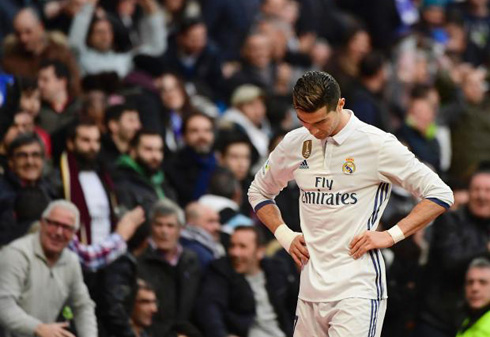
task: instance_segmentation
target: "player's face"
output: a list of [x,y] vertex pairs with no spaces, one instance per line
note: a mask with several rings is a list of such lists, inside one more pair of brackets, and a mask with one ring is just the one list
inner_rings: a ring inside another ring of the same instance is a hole
[[305,112],[298,109],[296,110],[298,118],[302,124],[310,133],[312,135],[318,139],[324,139],[338,133],[341,128],[341,116],[343,107],[346,101],[342,98],[338,102],[337,106],[334,110],[328,111],[326,106],[325,106],[314,112]]
[[466,283],[465,288],[467,301],[470,308],[475,310],[480,309],[490,304],[490,268],[471,268],[468,272],[466,278]]

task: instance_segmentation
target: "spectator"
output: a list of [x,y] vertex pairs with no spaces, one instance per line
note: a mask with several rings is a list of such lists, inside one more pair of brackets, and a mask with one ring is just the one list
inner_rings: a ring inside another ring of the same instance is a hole
[[259,87],[251,85],[244,85],[237,88],[233,93],[231,100],[232,108],[225,112],[222,118],[224,122],[234,123],[242,133],[246,134],[250,140],[258,156],[254,164],[261,165],[267,157],[268,152],[269,138],[271,131],[269,123],[266,117],[266,106],[264,100],[264,93]]
[[153,316],[158,312],[158,302],[154,289],[144,281],[138,278],[137,283],[137,287],[135,299],[131,314],[131,326],[135,337],[149,337],[148,333],[145,331],[152,326]]
[[471,69],[468,73],[463,76],[461,88],[463,99],[459,117],[451,124],[452,157],[450,174],[454,180],[462,182],[467,182],[472,172],[477,168],[479,161],[490,161],[490,144],[486,141],[490,136],[490,116],[487,112],[490,103],[490,99],[486,93],[485,80],[486,72],[479,69]]
[[186,225],[181,233],[180,242],[184,248],[194,251],[197,255],[202,268],[200,269],[204,270],[212,260],[216,259],[223,256],[225,252],[223,247],[220,243],[220,237],[221,227],[219,214],[212,208],[198,202],[193,202],[188,204],[185,210]]
[[61,61],[53,60],[42,61],[39,67],[38,86],[42,101],[41,109],[37,118],[37,124],[45,130],[51,135],[55,134],[68,126],[75,118],[81,106],[81,102],[77,98],[73,96],[70,87],[70,74],[67,67]]
[[75,336],[66,330],[69,322],[57,323],[56,321],[67,302],[73,311],[75,324],[78,336],[87,337],[97,336],[97,328],[94,310],[94,305],[89,296],[88,291],[83,281],[81,270],[77,256],[66,248],[73,237],[79,226],[79,214],[75,205],[66,201],[59,200],[50,203],[42,215],[39,233],[34,233],[17,240],[0,251],[0,264],[2,272],[0,276],[0,323],[9,332],[16,335],[57,336]]
[[[152,205],[157,201],[169,198],[172,200],[176,199],[175,193],[167,182],[161,169],[163,161],[163,142],[161,136],[157,133],[144,130],[140,130],[135,136],[130,144],[129,154],[121,156],[118,161],[116,174],[117,196],[120,204],[127,208],[132,208],[140,204],[145,210],[146,214],[148,214]],[[139,228],[133,239],[130,243],[139,242],[144,238],[148,237],[150,230],[150,226],[147,221],[144,225]]]
[[39,219],[42,212],[48,204],[50,200],[57,197],[59,193],[49,181],[42,176],[44,165],[44,147],[41,141],[37,135],[30,133],[19,135],[19,136],[13,140],[8,148],[8,160],[9,170],[0,179],[0,246],[5,245],[27,233],[32,222]]
[[439,141],[436,137],[437,127],[435,123],[437,111],[437,107],[431,99],[430,94],[433,89],[429,86],[416,85],[412,91],[406,118],[402,126],[396,133],[397,138],[409,148],[417,157],[420,160],[439,173],[441,172],[441,149]]
[[80,211],[81,223],[79,233],[82,242],[88,244],[99,243],[113,231],[116,220],[116,210],[117,206],[113,182],[107,171],[97,162],[97,157],[100,151],[100,132],[95,123],[88,120],[75,125],[70,131],[67,143],[67,151],[61,156],[60,172],[65,199],[72,201]]
[[419,311],[419,322],[414,335],[420,337],[453,337],[456,333],[455,321],[458,301],[463,299],[462,293],[465,271],[470,261],[474,258],[489,251],[490,243],[487,234],[490,228],[490,170],[483,168],[472,176],[469,188],[469,200],[468,205],[444,214],[434,222],[428,263],[425,277],[422,281],[421,307]]
[[202,93],[207,96],[213,98],[219,97],[223,88],[223,79],[220,56],[216,50],[212,48],[208,42],[207,31],[205,23],[199,19],[189,19],[184,21],[177,36],[176,45],[169,48],[163,57],[163,61],[169,69],[176,72],[188,83],[194,84],[198,92]]
[[466,274],[465,293],[468,316],[462,324],[456,337],[482,337],[490,335],[490,261],[486,258],[477,258],[471,262]]
[[206,192],[207,190],[212,173],[216,167],[216,160],[214,152],[212,151],[214,143],[214,122],[211,117],[202,113],[198,112],[186,116],[183,122],[182,131],[185,146],[175,154],[168,164],[166,172],[171,183],[177,192],[179,205],[185,206],[191,201],[196,200]]
[[133,139],[139,129],[141,129],[141,124],[138,110],[127,104],[116,104],[108,108],[105,113],[105,126],[109,133],[102,135],[102,146],[100,154],[100,158],[104,162],[106,167],[110,168],[111,170],[115,169],[118,158],[122,155],[128,153],[131,140]]
[[383,57],[380,53],[372,52],[364,57],[359,66],[359,84],[353,89],[352,100],[348,108],[356,112],[356,116],[361,120],[367,123],[375,126],[385,131],[389,131],[389,113],[386,106],[383,101],[383,96],[385,84],[387,80],[386,65]]
[[111,23],[107,17],[98,17],[91,23],[92,16],[96,8],[97,0],[89,0],[76,15],[70,29],[69,40],[70,44],[78,53],[78,61],[83,74],[94,74],[102,72],[115,71],[122,79],[131,71],[133,56],[137,53],[147,54],[155,56],[163,53],[165,49],[166,35],[164,27],[163,16],[154,0],[147,0],[141,1],[145,14],[141,23],[141,30],[142,43],[139,47],[128,52],[115,52],[113,44],[114,42],[113,29]]
[[156,336],[165,336],[176,323],[189,323],[200,281],[201,273],[198,259],[195,253],[184,248],[179,243],[180,232],[185,220],[181,209],[168,199],[156,203],[152,209],[150,216],[151,226],[151,235],[149,241],[149,246],[138,258],[138,270],[139,276],[152,286],[155,290],[159,304],[158,312],[155,317],[151,331]]
[[233,173],[229,170],[225,168],[217,168],[212,176],[209,187],[209,193],[202,196],[199,200],[199,202],[212,208],[219,213],[220,219],[222,226],[221,231],[229,235],[233,232],[234,228],[240,225],[253,225],[253,221],[248,217],[241,213],[240,208],[243,199],[243,193],[237,180]]
[[225,257],[211,263],[205,276],[200,294],[197,301],[197,320],[205,335],[209,337],[226,337],[232,335],[241,337],[270,336],[292,336],[293,330],[292,320],[293,316],[292,310],[285,305],[292,290],[283,265],[268,259],[264,257],[264,249],[262,239],[256,227],[237,227],[231,237],[231,242],[228,251],[229,257]]
[[53,59],[65,62],[69,71],[71,80],[70,84],[75,94],[79,92],[79,73],[76,60],[66,44],[66,40],[63,36],[56,32],[50,33],[46,32],[40,19],[36,13],[32,8],[24,8],[18,12],[14,19],[13,25],[14,25],[15,36],[11,35],[6,38],[3,42],[3,48],[2,67],[5,72],[16,75],[34,78],[38,75],[40,63],[44,60]]

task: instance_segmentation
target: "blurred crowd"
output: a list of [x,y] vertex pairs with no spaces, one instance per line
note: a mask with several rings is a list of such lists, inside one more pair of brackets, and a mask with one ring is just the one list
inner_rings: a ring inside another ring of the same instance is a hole
[[[338,79],[346,105],[360,120],[392,133],[453,188],[455,206],[424,230],[383,252],[388,271],[388,308],[383,331],[384,337],[490,337],[490,97],[488,90],[490,59],[490,0],[21,0],[0,0],[0,336],[167,337],[279,337],[292,336],[300,274],[291,259],[255,216],[246,197],[252,178],[287,132],[301,126],[292,107],[291,91],[297,79],[308,70],[325,70]],[[419,200],[396,186],[381,221],[380,230],[389,228],[406,215]],[[292,181],[276,199],[287,225],[299,232],[298,188]]]

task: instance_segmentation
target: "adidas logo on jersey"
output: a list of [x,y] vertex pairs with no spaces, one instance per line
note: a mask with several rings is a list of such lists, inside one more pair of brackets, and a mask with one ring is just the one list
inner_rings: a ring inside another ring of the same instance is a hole
[[308,164],[306,160],[305,160],[300,164],[299,169],[309,169],[309,168]]

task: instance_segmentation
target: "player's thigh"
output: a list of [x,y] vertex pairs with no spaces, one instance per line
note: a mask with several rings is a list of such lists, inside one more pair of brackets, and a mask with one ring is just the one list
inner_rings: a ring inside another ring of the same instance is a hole
[[298,299],[294,324],[294,337],[306,337],[325,336],[328,329],[328,320],[325,316],[328,309],[324,308],[329,304],[323,303],[308,302]]
[[381,334],[381,330],[386,310],[386,300],[376,300],[357,298],[349,298],[337,302],[335,306],[335,313],[332,317],[329,324],[327,337],[379,337]]

